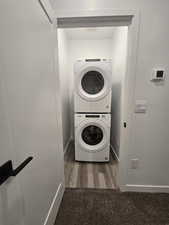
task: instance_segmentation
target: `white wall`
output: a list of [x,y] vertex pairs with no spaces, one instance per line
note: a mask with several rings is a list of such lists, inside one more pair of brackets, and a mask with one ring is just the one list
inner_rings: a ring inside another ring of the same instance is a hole
[[[169,171],[169,153],[168,149],[169,143],[169,113],[168,115],[169,107],[168,101],[169,91],[169,85],[168,76],[169,68],[168,64],[169,52],[168,42],[169,38],[169,29],[167,29],[168,25],[169,17],[168,11],[169,7],[169,1],[165,0],[161,1],[157,0],[148,0],[150,1],[142,0],[110,0],[100,1],[102,0],[94,1],[89,0],[83,1],[73,0],[69,1],[63,0],[61,1],[51,0],[57,11],[65,9],[66,10],[74,10],[103,9],[107,8],[127,10],[130,9],[136,9],[140,10],[140,17],[141,15],[140,25],[136,75],[135,99],[146,99],[148,102],[148,111],[145,115],[135,114],[133,113],[133,120],[134,124],[133,131],[131,135],[132,139],[132,147],[127,153],[128,157],[124,166],[126,173],[127,183],[134,185],[152,185],[155,187],[161,185],[169,185],[169,181],[168,177]],[[157,86],[150,82],[149,79],[153,67],[164,66],[166,69],[167,76],[165,84],[162,86]],[[140,158],[140,163],[139,168],[135,170],[130,169],[130,160],[133,158]]]
[[[55,195],[60,183],[63,183],[63,147],[59,145],[61,137],[61,133],[58,127],[59,118],[58,111],[60,112],[59,89],[59,83],[57,74],[54,70],[54,52],[56,41],[56,37],[48,20],[38,1],[30,0],[20,0],[16,1],[2,0],[0,4],[0,28],[1,32],[0,51],[0,82],[3,83],[4,89],[3,100],[7,118],[12,151],[16,157],[10,157],[14,164],[14,169],[29,156],[34,156],[33,160],[17,177],[20,184],[24,222],[25,225],[32,225],[34,224],[43,225]],[[6,199],[3,206],[8,206],[9,213],[8,216],[12,216],[14,212],[13,208],[17,202],[17,196],[12,197],[12,193],[9,193],[8,185],[6,185],[5,195],[3,199]],[[12,198],[14,204],[8,205],[9,199],[7,198]],[[14,182],[12,178],[9,182]],[[21,220],[20,216],[16,219]],[[21,224],[19,220],[17,224]]]
[[119,156],[120,140],[121,117],[121,97],[123,86],[125,74],[126,65],[127,47],[127,42],[128,28],[126,27],[117,27],[115,32],[114,33],[114,37],[112,41],[112,106],[111,135],[111,145],[116,152],[117,156]]
[[64,29],[58,29],[58,38],[59,58],[59,72],[61,88],[62,102],[62,115],[63,135],[63,143],[64,151],[65,151],[68,143],[69,143],[71,136],[71,115],[70,111],[72,110],[72,106],[70,100],[70,83],[72,83],[71,78],[72,80],[72,75],[69,70],[69,56],[68,58],[69,44],[67,38],[66,33]]

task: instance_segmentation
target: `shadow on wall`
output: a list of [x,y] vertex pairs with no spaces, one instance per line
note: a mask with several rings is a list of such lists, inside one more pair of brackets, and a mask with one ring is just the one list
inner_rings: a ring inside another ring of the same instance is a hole
[[71,124],[71,137],[74,141],[75,137],[74,130],[74,113],[75,115],[74,108],[74,90],[71,94],[71,95],[70,99],[71,97],[70,103],[71,101],[70,105],[71,103],[71,112],[70,110],[71,118],[72,118],[70,122]]
[[117,83],[113,83],[112,86],[112,107],[111,105],[112,110],[111,127],[111,138],[110,143],[111,141],[111,146],[115,151],[117,155],[118,156],[119,156],[120,142],[120,131],[121,113],[121,88],[122,90],[121,83],[119,82]]

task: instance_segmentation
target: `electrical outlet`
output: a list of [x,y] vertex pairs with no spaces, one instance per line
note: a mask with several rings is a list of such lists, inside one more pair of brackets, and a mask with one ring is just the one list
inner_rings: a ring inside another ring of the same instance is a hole
[[131,159],[131,169],[137,169],[139,166],[139,159],[135,158],[136,159]]

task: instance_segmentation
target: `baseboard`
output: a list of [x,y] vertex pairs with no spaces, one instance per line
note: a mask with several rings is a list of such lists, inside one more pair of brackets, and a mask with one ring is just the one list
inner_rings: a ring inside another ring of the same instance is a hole
[[121,191],[126,192],[126,191],[133,192],[145,192],[160,193],[169,193],[169,186],[167,185],[160,185],[162,186],[158,185],[160,186],[156,185],[139,185],[127,184],[120,187],[120,189]]
[[114,154],[117,161],[119,162],[119,158],[113,146],[111,145],[110,144],[110,148],[113,153]]
[[64,189],[65,189],[63,184],[61,182],[58,188],[54,198],[51,205],[47,216],[45,220],[44,225],[54,225],[54,224],[56,217],[56,216],[58,212],[61,201],[64,193]]
[[68,150],[70,144],[72,140],[72,137],[70,137],[69,140],[68,140],[66,145],[64,149],[64,153],[65,155]]

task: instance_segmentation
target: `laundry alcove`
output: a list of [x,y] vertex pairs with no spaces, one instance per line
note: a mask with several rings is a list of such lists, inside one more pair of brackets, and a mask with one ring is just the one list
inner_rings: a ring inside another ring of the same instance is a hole
[[76,84],[74,73],[74,65],[77,60],[86,59],[108,59],[112,61],[112,93],[111,122],[111,130],[110,141],[111,151],[117,162],[119,161],[122,136],[122,122],[126,113],[124,101],[124,96],[127,97],[124,93],[125,92],[124,83],[126,86],[126,76],[128,69],[126,65],[131,61],[126,59],[129,53],[129,44],[128,35],[132,33],[129,29],[132,18],[131,14],[126,16],[122,16],[80,17],[70,17],[58,16],[58,36],[59,58],[59,70],[61,86],[62,100],[62,116],[63,136],[63,140],[65,155],[70,146],[70,142],[75,139],[74,126],[74,88]]

